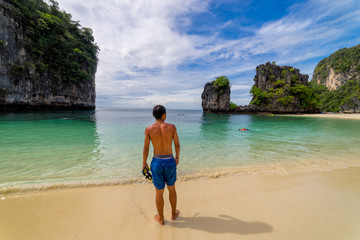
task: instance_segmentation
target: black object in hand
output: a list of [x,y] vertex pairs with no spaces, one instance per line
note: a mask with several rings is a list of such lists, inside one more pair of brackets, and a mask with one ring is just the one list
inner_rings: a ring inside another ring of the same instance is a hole
[[152,181],[152,175],[149,169],[148,168],[144,168],[142,171],[142,173],[145,177],[147,179],[150,181]]

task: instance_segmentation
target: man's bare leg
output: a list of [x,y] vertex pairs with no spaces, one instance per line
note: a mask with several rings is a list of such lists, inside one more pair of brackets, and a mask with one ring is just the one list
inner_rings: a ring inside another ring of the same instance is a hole
[[179,216],[180,212],[177,208],[176,210],[177,200],[177,194],[175,188],[175,184],[172,186],[167,186],[167,187],[169,191],[169,200],[171,205],[172,213],[172,220],[177,220],[175,219]]
[[164,224],[164,217],[163,213],[164,201],[163,197],[164,189],[160,190],[156,189],[156,205],[158,213],[154,217],[154,219],[162,225]]

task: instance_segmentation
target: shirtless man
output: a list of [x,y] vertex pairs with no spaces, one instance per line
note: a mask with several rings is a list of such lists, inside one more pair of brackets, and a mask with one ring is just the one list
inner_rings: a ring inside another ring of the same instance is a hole
[[[155,220],[162,225],[164,224],[164,216],[163,212],[164,202],[163,195],[166,182],[169,193],[169,199],[172,211],[172,220],[176,219],[180,213],[180,211],[176,209],[177,201],[177,196],[175,188],[176,174],[176,169],[179,162],[180,146],[178,137],[175,125],[171,124],[165,123],[166,117],[166,110],[164,106],[160,105],[156,105],[153,109],[153,115],[157,121],[145,129],[145,136],[143,154],[143,169],[148,168],[147,159],[149,152],[149,146],[151,140],[154,150],[154,155],[151,164],[151,170],[153,178],[153,183],[156,190],[156,205],[158,214],[154,215]],[[172,149],[172,141],[174,141],[176,155],[174,159]]]

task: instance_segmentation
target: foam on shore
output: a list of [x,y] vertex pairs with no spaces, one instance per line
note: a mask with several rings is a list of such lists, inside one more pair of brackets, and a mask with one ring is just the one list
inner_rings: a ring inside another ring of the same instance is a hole
[[[297,163],[293,162],[259,165],[252,165],[246,166],[213,168],[188,172],[182,172],[180,168],[178,175],[178,181],[190,181],[202,179],[210,179],[231,176],[267,175],[280,175],[296,173],[315,172],[325,172],[337,169],[345,169],[351,167],[360,167],[360,161],[356,160],[343,160],[339,161],[330,160],[326,161],[321,161],[311,162],[305,161]],[[106,186],[110,186],[136,184],[149,184],[150,182],[141,176],[137,177],[107,178],[84,180],[54,180],[50,182],[13,183],[7,184],[3,184],[0,187],[0,195],[17,194],[36,192],[42,192],[52,190],[75,188],[84,188]]]

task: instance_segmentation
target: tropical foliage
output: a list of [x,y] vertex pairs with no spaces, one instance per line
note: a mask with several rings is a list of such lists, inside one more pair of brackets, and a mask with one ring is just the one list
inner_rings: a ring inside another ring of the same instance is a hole
[[[267,87],[261,89],[254,85],[250,92],[253,97],[251,104],[265,107],[271,104],[280,104],[284,106],[291,104],[295,104],[304,109],[309,109],[327,112],[337,112],[347,110],[354,111],[360,108],[360,45],[349,48],[344,48],[337,51],[319,62],[314,71],[314,79],[310,82],[303,82],[299,81],[300,75],[296,74],[294,68],[290,67],[286,67],[279,72],[275,73],[274,69],[268,68],[262,68],[260,72],[263,76],[267,76]],[[337,90],[329,91],[324,84],[327,79],[331,69],[336,73],[342,74],[345,76],[351,76],[351,78]],[[257,75],[254,80],[257,81]]]
[[254,85],[250,92],[253,97],[251,104],[261,107],[266,107],[272,104],[278,104],[284,106],[291,104],[293,105],[297,105],[302,108],[307,109],[317,109],[320,94],[323,88],[317,88],[309,85],[301,80],[299,74],[294,72],[294,68],[290,67],[286,67],[282,69],[272,69],[273,65],[266,65],[259,71],[263,76],[267,76],[267,87],[261,89]]
[[350,48],[344,48],[337,51],[329,56],[330,57],[325,58],[318,63],[314,71],[314,80],[318,80],[322,83],[326,81],[331,67],[335,73],[342,73],[347,72],[352,69],[355,72],[360,72],[360,44]]
[[229,80],[226,76],[222,75],[223,76],[216,77],[214,81],[213,82],[214,86],[217,87],[218,91],[218,99],[222,94],[223,96],[224,91],[230,86],[229,84]]
[[229,79],[225,76],[219,76],[218,78],[217,76],[214,82],[214,86],[215,85],[220,88],[225,88],[229,86]]
[[230,103],[230,110],[235,110],[235,109],[237,106],[235,103],[231,102]]
[[313,82],[308,83],[308,85],[301,84],[297,84],[294,86],[278,84],[273,88],[266,90],[262,90],[255,86],[253,86],[250,92],[253,96],[252,104],[259,106],[263,106],[269,104],[275,98],[277,102],[285,106],[294,103],[294,99],[300,99],[298,103],[302,108],[309,109],[317,109],[326,112],[338,112],[347,109],[354,111],[356,108],[360,107],[360,79],[354,79],[356,78],[350,80],[345,84],[341,86],[338,90],[329,91],[324,85]]
[[14,64],[10,66],[9,71],[15,79],[27,74],[34,79],[39,79],[45,73],[53,80],[60,79],[67,83],[86,81],[91,81],[92,75],[96,72],[98,47],[95,43],[91,28],[81,27],[80,22],[72,20],[72,16],[64,11],[60,10],[57,1],[50,0],[50,6],[42,0],[28,0],[24,1],[16,0],[4,0],[7,4],[2,5],[20,25],[24,32],[24,45],[27,56],[27,62]]
[[350,79],[346,84],[342,85],[339,89],[331,91],[324,91],[321,96],[319,103],[319,109],[323,111],[330,112],[335,112],[342,111],[346,109],[353,111],[360,106],[360,79]]

